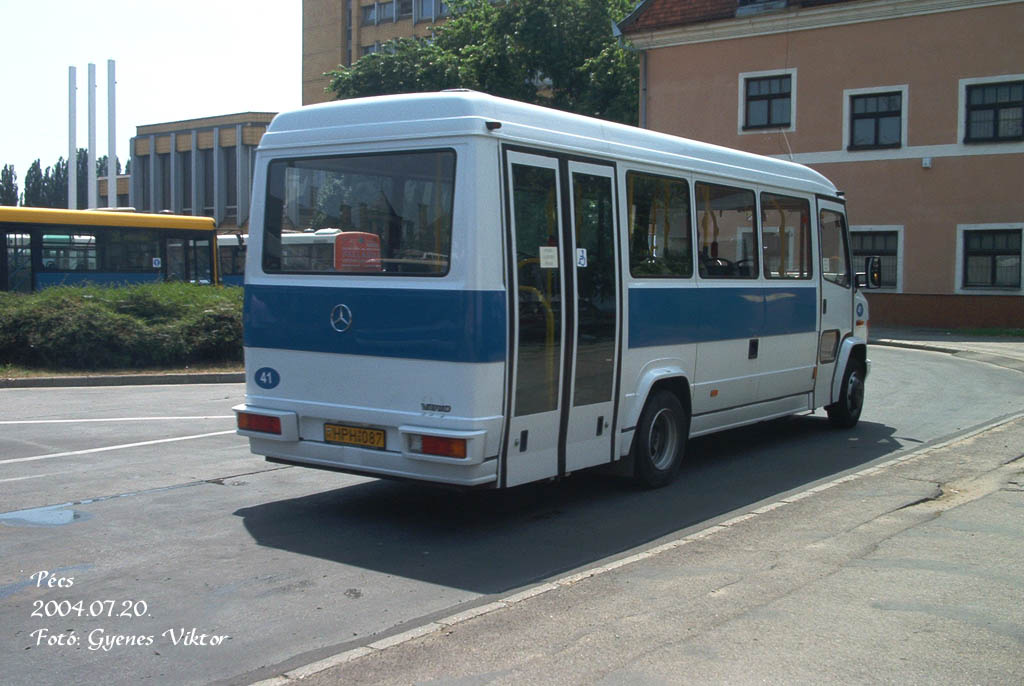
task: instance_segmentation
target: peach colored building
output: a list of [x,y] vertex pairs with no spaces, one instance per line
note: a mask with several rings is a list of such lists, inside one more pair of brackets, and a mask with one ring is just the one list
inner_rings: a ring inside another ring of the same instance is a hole
[[619,27],[641,56],[641,126],[807,164],[822,172],[846,193],[855,255],[877,254],[883,257],[883,290],[870,293],[874,324],[955,327],[1024,326],[1022,239],[1024,221],[1024,0],[645,0]]
[[330,82],[324,73],[343,65],[350,65],[364,55],[380,50],[387,41],[401,37],[430,37],[433,25],[449,15],[448,4],[442,0],[388,0],[384,2],[368,2],[364,0],[302,0],[303,16],[302,105],[328,101],[334,99],[324,91]]

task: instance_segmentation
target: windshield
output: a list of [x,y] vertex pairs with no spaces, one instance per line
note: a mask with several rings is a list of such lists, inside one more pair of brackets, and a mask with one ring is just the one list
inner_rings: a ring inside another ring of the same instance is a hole
[[262,264],[267,273],[354,273],[361,274],[442,275],[448,272],[451,241],[455,153],[450,150],[274,160],[269,166]]

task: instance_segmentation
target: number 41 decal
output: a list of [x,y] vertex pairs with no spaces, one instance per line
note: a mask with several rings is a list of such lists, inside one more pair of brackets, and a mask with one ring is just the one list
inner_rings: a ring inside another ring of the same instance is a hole
[[271,389],[277,386],[280,382],[280,374],[273,368],[266,367],[258,369],[255,373],[254,377],[256,384],[265,389]]

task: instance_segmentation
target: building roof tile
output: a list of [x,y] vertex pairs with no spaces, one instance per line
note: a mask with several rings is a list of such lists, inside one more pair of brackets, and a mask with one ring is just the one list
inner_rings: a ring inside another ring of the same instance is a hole
[[[740,0],[645,0],[619,24],[620,30],[625,34],[662,29],[672,27],[735,18],[740,4]],[[788,0],[785,5],[808,7],[859,0]],[[777,5],[779,0],[765,0],[764,5]]]

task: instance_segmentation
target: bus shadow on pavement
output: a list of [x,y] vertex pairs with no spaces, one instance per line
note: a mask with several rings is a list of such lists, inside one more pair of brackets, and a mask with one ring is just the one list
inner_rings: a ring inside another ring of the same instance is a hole
[[641,490],[625,479],[589,470],[559,481],[531,484],[505,491],[460,491],[421,484],[381,480],[365,482],[304,497],[270,502],[236,511],[257,544],[383,573],[485,594],[505,592],[583,566],[750,506],[899,451],[891,426],[863,421],[852,431],[835,431],[820,415],[788,418],[690,440],[685,466],[676,482],[660,490]]

